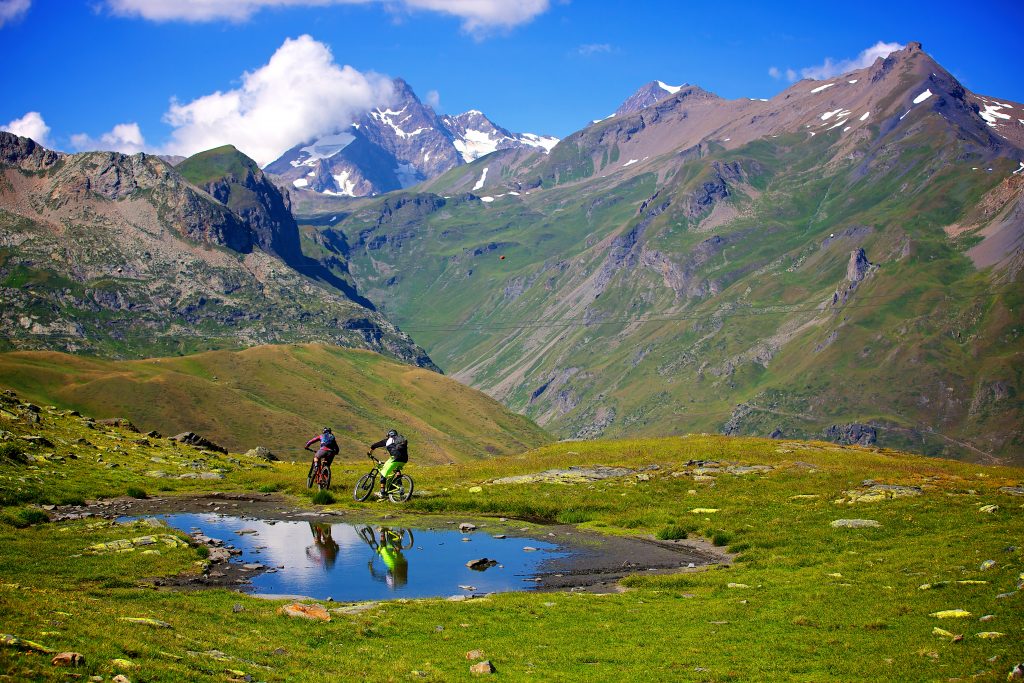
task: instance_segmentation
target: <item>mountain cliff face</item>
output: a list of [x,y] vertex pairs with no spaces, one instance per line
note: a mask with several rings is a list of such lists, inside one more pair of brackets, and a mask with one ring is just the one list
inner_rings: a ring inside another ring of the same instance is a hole
[[290,341],[321,341],[356,348],[368,348],[413,363],[434,367],[424,352],[375,311],[346,294],[346,282],[301,254],[296,225],[287,210],[287,200],[243,154],[222,149],[182,162],[184,170],[209,190],[200,189],[159,157],[102,152],[68,155],[47,151],[28,139],[0,132],[0,289],[6,314],[0,323],[5,348],[69,350],[132,357]]
[[352,244],[350,268],[361,289],[400,324],[407,325],[446,371],[525,413],[563,437],[705,431],[870,441],[977,460],[1023,458],[1021,402],[1024,353],[1021,276],[1024,257],[1022,213],[1024,105],[970,93],[915,43],[865,68],[825,81],[801,81],[770,100],[725,100],[692,85],[648,96],[566,138],[547,154],[502,150],[406,192],[353,204],[347,215],[317,229]]
[[267,166],[265,170],[296,190],[351,197],[372,195],[409,187],[425,180],[436,178],[449,170],[499,149],[522,148],[548,150],[558,139],[529,134],[514,134],[496,125],[480,112],[474,110],[455,116],[438,116],[431,107],[421,102],[408,84],[403,79],[394,79],[394,102],[383,109],[379,107],[369,112],[350,128],[336,134],[298,145]]

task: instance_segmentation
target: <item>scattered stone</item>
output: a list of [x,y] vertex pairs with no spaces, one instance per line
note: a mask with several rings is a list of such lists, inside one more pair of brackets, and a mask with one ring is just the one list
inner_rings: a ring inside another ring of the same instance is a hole
[[980,617],[979,620],[981,622],[989,622],[994,620],[995,619],[995,615],[990,614]]
[[288,654],[288,650],[287,649],[282,647],[279,647],[274,650],[270,653],[276,656],[282,656]]
[[311,620],[318,620],[327,622],[331,621],[331,617],[327,610],[320,604],[308,605],[300,603],[292,603],[281,607],[277,613],[296,618],[301,618]]
[[522,550],[525,552],[533,552],[537,551],[537,548],[529,546],[525,546]]
[[900,498],[920,496],[924,491],[918,487],[895,485],[888,485],[864,482],[868,489],[864,491],[852,490],[844,491],[845,500],[840,500],[836,502],[849,504],[864,503],[871,503]]
[[486,660],[470,666],[470,672],[475,675],[483,675],[495,673],[496,669],[489,660]]
[[473,661],[475,660],[479,660],[484,658],[484,654],[482,650],[475,649],[467,652],[465,656],[467,660]]
[[1018,486],[1014,487],[1006,486],[998,488],[999,492],[1004,493],[1009,495],[1020,496],[1024,496],[1024,486]]
[[279,458],[275,455],[267,448],[263,446],[258,446],[244,453],[247,456],[271,462],[279,461]]
[[464,522],[459,524],[459,530],[463,533],[467,533],[476,530],[477,526],[471,523]]
[[997,594],[996,599],[1006,599],[1011,598],[1017,595],[1019,591],[1012,591],[1004,593]]
[[991,569],[996,566],[996,562],[990,559],[982,562],[979,568],[980,570],[985,571]]
[[152,618],[130,617],[119,617],[119,620],[138,625],[144,625],[156,628],[162,628],[171,629],[172,627],[169,623]]
[[984,632],[977,633],[977,637],[983,639],[996,639],[1004,637],[1005,635],[1004,633],[992,631],[988,631]]
[[187,547],[186,543],[173,534],[157,534],[125,539],[120,539],[104,543],[95,544],[86,548],[85,554],[97,554],[130,552],[138,548],[160,544],[168,548]]
[[77,652],[60,652],[49,661],[55,667],[81,667],[85,666],[85,657]]
[[53,654],[53,650],[33,641],[28,640],[9,634],[0,634],[0,646],[8,647],[24,651],[32,651],[47,654]]
[[111,679],[113,683],[131,683],[130,679],[122,674],[118,674]]
[[258,534],[258,530],[250,528],[246,528],[234,532],[238,535],[247,535]]
[[620,467],[612,467],[600,465],[586,467],[572,466],[565,469],[552,469],[533,474],[520,475],[496,479],[491,483],[498,484],[545,483],[575,484],[589,483],[606,479],[626,477],[637,474],[637,470]]
[[111,660],[111,664],[114,668],[121,669],[134,669],[138,668],[138,665],[131,661],[126,659],[120,658],[115,659]]
[[484,557],[486,558],[480,558],[468,561],[466,565],[469,569],[477,571],[484,571],[489,568],[498,565],[497,561]]
[[883,526],[878,521],[867,519],[839,519],[834,521],[829,525],[835,528],[875,528]]
[[930,614],[931,617],[942,619],[951,618],[963,618],[970,617],[971,613],[961,609],[952,609],[950,610],[944,610],[936,612]]
[[749,585],[741,583],[735,583],[731,582],[727,584],[727,588],[736,589],[746,589],[750,587]]
[[467,489],[469,493],[481,493],[482,491],[483,490],[481,486],[473,486]]
[[990,513],[988,514],[994,513],[1000,509],[998,505],[991,504],[989,505],[984,505],[979,508],[979,512],[986,513]]
[[459,585],[458,587],[463,590],[471,592],[476,591],[476,587],[471,585]]
[[245,609],[243,605],[239,603],[235,603],[234,605],[233,603],[232,609],[233,613],[239,613],[245,611]]
[[263,569],[264,565],[260,563],[247,563],[242,565],[242,569],[248,571],[257,571]]
[[942,637],[947,637],[952,639],[957,637],[956,635],[946,630],[939,627],[934,627],[932,631],[933,635],[936,635]]
[[502,534],[497,534],[492,537],[495,539],[501,540],[506,538],[506,535]]
[[209,549],[208,559],[212,562],[222,562],[230,560],[231,555],[230,551],[224,548],[215,548],[217,547]]
[[711,514],[716,513],[720,510],[717,508],[695,508],[689,511],[694,514]]

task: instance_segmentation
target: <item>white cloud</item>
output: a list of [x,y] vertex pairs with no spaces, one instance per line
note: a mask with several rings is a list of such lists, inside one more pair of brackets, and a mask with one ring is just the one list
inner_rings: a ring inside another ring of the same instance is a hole
[[440,93],[436,90],[432,89],[426,93],[424,100],[426,104],[436,111],[440,110]]
[[242,75],[240,88],[215,92],[185,103],[173,100],[163,119],[175,129],[164,151],[174,154],[188,155],[228,143],[233,144],[261,165],[269,163],[290,147],[314,137],[333,133],[347,126],[371,107],[388,104],[394,93],[390,79],[374,73],[364,74],[349,66],[338,67],[329,48],[307,34],[294,39],[287,39],[264,66]]
[[791,68],[786,69],[786,79],[790,82],[795,82],[797,79],[797,73]]
[[22,137],[27,137],[32,139],[39,144],[44,146],[48,145],[48,137],[50,129],[39,112],[32,111],[27,113],[22,117],[11,121],[5,125],[0,126],[0,130],[6,131]]
[[31,0],[0,0],[0,27],[9,22],[19,18],[27,12],[31,4]]
[[897,43],[887,43],[880,41],[874,45],[862,51],[856,58],[841,60],[834,63],[831,58],[826,58],[823,64],[801,69],[800,73],[803,78],[810,78],[818,80],[827,79],[857,69],[871,65],[879,57],[884,58],[892,52],[902,49],[904,45]]
[[768,70],[768,73],[771,78],[778,79],[782,77],[781,71],[775,66],[771,66]]
[[257,12],[266,8],[301,7],[322,7],[335,5],[379,3],[391,10],[427,10],[455,16],[463,21],[462,27],[466,32],[479,36],[494,28],[509,28],[528,22],[548,9],[550,0],[105,0],[106,6],[115,14],[123,16],[136,16],[155,21],[181,20],[198,22],[218,20],[245,21]]
[[130,154],[146,151],[146,145],[142,132],[136,122],[116,124],[110,131],[104,133],[97,139],[83,133],[71,135],[71,145],[78,151],[115,151]]
[[594,43],[592,44],[583,44],[577,47],[576,52],[579,55],[585,57],[589,57],[601,54],[611,54],[614,50],[613,45],[606,43],[602,43],[600,44]]

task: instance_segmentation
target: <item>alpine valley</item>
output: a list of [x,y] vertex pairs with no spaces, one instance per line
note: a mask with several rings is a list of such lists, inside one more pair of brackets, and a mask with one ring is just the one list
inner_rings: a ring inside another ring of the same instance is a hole
[[770,100],[726,100],[693,85],[671,86],[654,80],[614,113],[565,138],[548,153],[516,146],[496,151],[410,189],[305,212],[300,219],[348,270],[363,294],[416,339],[445,371],[527,415],[562,438],[708,432],[823,438],[846,443],[879,444],[974,460],[1024,462],[1022,392],[1022,240],[1024,236],[1024,105],[970,92],[914,43],[869,66],[826,81],[802,80]]
[[876,444],[977,461],[1023,462],[1021,274],[1024,263],[1024,105],[969,92],[915,43],[871,65],[825,81],[802,80],[770,100],[726,100],[695,86],[649,82],[612,114],[561,140],[508,132],[477,111],[440,117],[400,79],[394,81],[395,100],[332,135],[303,142],[263,169],[230,146],[181,160],[103,152],[64,155],[8,134],[0,134],[0,275],[5,305],[20,312],[2,320],[6,348],[51,350],[134,358],[292,342],[321,342],[377,351],[398,360],[445,372],[564,438],[670,435],[701,431]]

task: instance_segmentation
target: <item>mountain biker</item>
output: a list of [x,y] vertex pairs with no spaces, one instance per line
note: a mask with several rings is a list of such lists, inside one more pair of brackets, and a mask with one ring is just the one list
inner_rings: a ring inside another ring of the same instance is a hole
[[328,467],[333,463],[334,457],[338,454],[339,450],[338,442],[334,436],[330,427],[324,427],[321,435],[315,436],[306,443],[305,448],[308,449],[314,443],[319,441],[320,445],[314,456],[317,460],[326,458],[326,463]]
[[388,487],[388,480],[402,469],[408,461],[408,440],[394,429],[390,429],[385,438],[369,446],[368,456],[372,456],[373,449],[384,447],[388,450],[390,457],[380,466],[381,484],[381,489],[378,495],[379,498],[384,498]]

